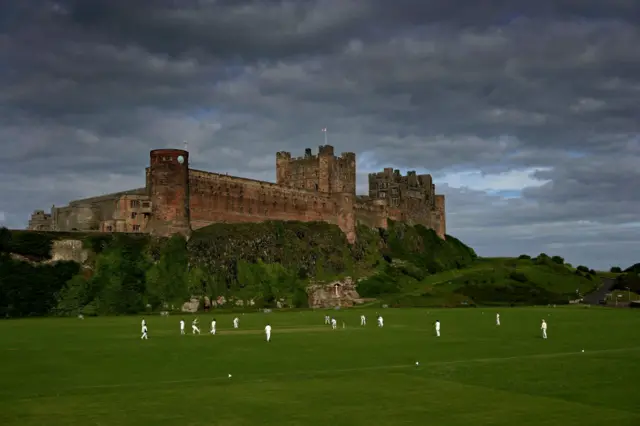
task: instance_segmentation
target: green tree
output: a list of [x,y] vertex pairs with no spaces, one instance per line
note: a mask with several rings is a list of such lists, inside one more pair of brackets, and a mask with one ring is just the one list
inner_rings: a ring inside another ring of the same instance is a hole
[[186,240],[181,235],[174,235],[167,241],[165,246],[161,249],[159,260],[150,267],[146,273],[146,290],[150,303],[156,307],[172,303],[181,303],[191,296],[190,290],[196,290],[198,295],[202,293],[202,289],[197,290],[197,281],[202,278],[198,269],[190,275],[188,268],[188,255],[186,247]]
[[76,275],[68,281],[60,293],[58,299],[56,310],[57,315],[76,315],[80,313],[85,305],[89,303],[89,282],[81,275]]
[[118,314],[122,313],[131,314],[144,310],[145,272],[149,267],[149,263],[144,254],[143,245],[138,241],[130,240],[122,236],[117,236],[109,245],[96,259],[95,273],[89,281],[89,295],[98,313],[107,314]]
[[622,271],[621,267],[617,266],[612,266],[610,270],[611,273],[622,273]]

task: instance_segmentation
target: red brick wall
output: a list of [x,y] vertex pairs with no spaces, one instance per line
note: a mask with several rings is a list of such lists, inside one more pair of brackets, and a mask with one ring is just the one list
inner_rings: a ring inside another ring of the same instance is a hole
[[374,228],[387,228],[388,208],[384,203],[373,201],[363,202],[356,199],[355,208],[355,214],[356,222],[363,225]]
[[152,204],[152,217],[150,225],[152,232],[161,235],[170,235],[176,233],[186,234],[190,231],[189,218],[189,185],[188,152],[183,150],[168,149],[151,150],[148,183],[150,196]]
[[311,221],[321,220],[337,224],[339,208],[337,201],[322,194],[316,194],[271,183],[190,169],[189,177],[190,197],[191,227],[195,229],[217,222],[237,223],[242,222],[259,222],[269,220],[288,220]]

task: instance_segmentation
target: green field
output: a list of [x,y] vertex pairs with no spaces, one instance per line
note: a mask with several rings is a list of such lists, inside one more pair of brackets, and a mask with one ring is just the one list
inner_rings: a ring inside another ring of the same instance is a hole
[[[202,336],[179,336],[178,317],[147,317],[150,340],[140,341],[140,317],[109,317],[80,319],[38,319],[0,321],[0,425],[84,425],[332,425],[546,425],[640,425],[640,405],[637,392],[640,386],[640,313],[626,308],[500,308],[502,326],[495,327],[495,309],[384,309],[385,328],[376,328],[373,310],[332,311],[341,326],[335,331],[323,325],[324,311],[240,315],[240,330],[232,331],[230,315],[217,315],[219,335],[206,334],[211,315],[200,315]],[[540,339],[539,324],[543,317],[549,322],[549,340]],[[262,330],[268,320],[273,326],[272,343],[266,344]],[[432,323],[437,317],[442,323],[442,338],[435,338]],[[358,325],[361,312],[367,313],[369,323],[365,328]],[[188,333],[191,318],[186,316]]]

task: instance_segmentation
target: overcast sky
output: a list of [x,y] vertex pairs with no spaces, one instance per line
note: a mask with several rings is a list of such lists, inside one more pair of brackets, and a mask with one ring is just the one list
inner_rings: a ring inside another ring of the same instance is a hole
[[550,253],[597,269],[640,262],[640,28],[640,0],[438,0],[319,0],[315,1],[183,0],[0,0],[0,223],[13,228],[25,227],[31,210],[65,204],[72,199],[143,186],[149,149],[188,145],[193,168],[275,181],[275,151],[288,150],[296,156],[323,143],[323,127],[337,152],[356,151],[359,193],[367,193],[367,173],[390,167],[433,174],[438,193],[447,194],[447,230],[486,256]]

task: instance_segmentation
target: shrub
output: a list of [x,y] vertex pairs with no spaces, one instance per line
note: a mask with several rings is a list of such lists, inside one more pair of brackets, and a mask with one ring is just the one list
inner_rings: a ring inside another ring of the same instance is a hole
[[515,271],[509,274],[509,278],[515,281],[522,283],[526,283],[528,280],[527,276],[524,273]]

